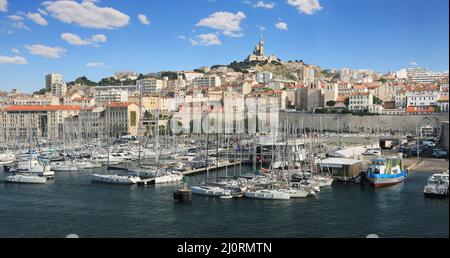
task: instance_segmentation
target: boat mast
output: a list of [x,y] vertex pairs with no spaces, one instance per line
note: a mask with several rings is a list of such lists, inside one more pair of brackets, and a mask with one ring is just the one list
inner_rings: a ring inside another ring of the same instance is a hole
[[142,115],[142,87],[140,87],[139,92],[139,116],[138,133],[138,143],[139,147],[138,154],[138,165],[140,168],[141,164],[141,142],[142,138],[141,133]]
[[107,131],[106,129],[107,151],[107,169],[109,172],[110,168],[110,142],[109,135],[110,131],[109,126],[109,106],[111,105],[111,101],[109,99],[106,109],[106,123]]
[[160,91],[158,91],[158,99],[157,114],[156,131],[155,139],[156,149],[155,157],[156,161],[156,176],[158,176],[159,168],[159,152],[160,154],[159,147],[160,149],[159,140],[159,125],[160,107]]
[[216,108],[216,182],[218,182],[219,170],[219,125],[218,112],[219,108],[217,106]]

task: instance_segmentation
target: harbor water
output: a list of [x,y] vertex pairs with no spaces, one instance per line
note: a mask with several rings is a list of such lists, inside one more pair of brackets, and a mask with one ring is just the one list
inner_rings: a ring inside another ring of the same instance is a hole
[[[435,199],[425,198],[422,192],[430,173],[410,173],[410,177],[403,183],[395,186],[377,189],[365,185],[335,182],[331,188],[322,190],[317,196],[304,199],[295,199],[280,201],[244,199],[222,199],[193,196],[192,203],[182,203],[173,201],[173,193],[180,185],[121,186],[90,183],[89,174],[103,172],[104,168],[99,170],[70,173],[57,173],[54,181],[49,182],[45,185],[21,185],[0,183],[0,237],[64,237],[70,234],[75,234],[83,238],[98,237],[160,237],[164,238],[185,237],[364,237],[370,234],[376,234],[381,237],[449,237],[449,199]],[[189,177],[189,184],[195,185],[206,179],[204,175]],[[216,172],[210,172],[210,180],[215,180]],[[242,173],[250,171],[250,168],[244,168]],[[219,175],[225,175],[225,170],[221,170]],[[232,167],[226,172],[231,175]],[[0,178],[5,176],[0,171]]]

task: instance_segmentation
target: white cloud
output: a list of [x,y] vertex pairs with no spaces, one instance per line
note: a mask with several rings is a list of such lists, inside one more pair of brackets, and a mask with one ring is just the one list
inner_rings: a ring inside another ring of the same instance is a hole
[[81,46],[82,45],[88,45],[89,43],[78,36],[78,35],[70,33],[62,33],[61,35],[61,39],[62,39],[69,43],[69,44]]
[[231,37],[241,37],[244,35],[240,31],[242,30],[240,26],[241,21],[247,17],[243,12],[237,12],[236,14],[228,12],[217,12],[212,14],[207,18],[203,19],[195,25],[200,26],[207,27],[215,29],[222,31],[224,35]]
[[115,9],[108,7],[99,7],[91,1],[84,1],[80,3],[73,1],[61,0],[56,2],[47,1],[43,3],[46,7],[46,10],[54,17],[62,22],[71,24],[73,23],[84,27],[98,29],[111,29],[123,27],[129,24],[130,18],[129,16]]
[[414,61],[413,61],[409,64],[413,66],[418,66],[418,63]]
[[104,67],[106,66],[105,63],[101,62],[89,62],[88,64],[87,62],[85,66],[88,67],[92,68],[99,67]]
[[24,18],[18,15],[10,15],[9,17],[8,15],[8,19],[10,19],[12,21],[23,21],[24,19]]
[[288,26],[287,23],[283,22],[279,22],[275,24],[275,26],[277,29],[284,30],[288,30]]
[[300,13],[304,13],[310,15],[311,15],[318,11],[322,9],[319,0],[288,0],[288,4],[296,8]]
[[97,34],[91,37],[91,42],[96,43],[100,42],[103,43],[107,41],[107,37],[105,35],[101,34]]
[[16,15],[11,15],[6,17],[11,21],[8,23],[7,24],[10,28],[8,32],[8,35],[16,30],[21,30],[21,29],[25,30],[30,31],[30,30],[26,25],[22,16]]
[[186,40],[187,39],[186,36],[182,35],[178,35],[177,38],[181,40]]
[[252,6],[255,8],[260,8],[271,9],[275,7],[275,3],[266,3],[262,1],[258,1],[255,5]]
[[216,34],[212,33],[208,33],[210,34],[201,34],[194,37],[197,39],[190,39],[190,42],[195,46],[206,46],[221,45],[222,43]]
[[34,55],[38,55],[49,58],[60,58],[62,54],[63,54],[67,51],[66,50],[60,47],[51,47],[43,45],[37,44],[33,45],[28,45],[24,47],[29,51],[30,54]]
[[37,24],[45,26],[49,24],[48,23],[46,19],[42,17],[40,13],[31,13],[29,12],[26,14],[27,18],[28,18]]
[[150,22],[147,16],[143,14],[139,14],[138,17],[139,20],[141,24],[148,25],[150,24]]
[[70,44],[79,46],[88,45],[98,46],[97,42],[98,43],[103,43],[107,41],[107,37],[105,35],[101,34],[97,34],[88,39],[83,39],[77,35],[72,33],[61,33],[61,38]]
[[16,54],[20,54],[20,50],[16,48],[12,48],[11,51]]
[[8,1],[6,0],[0,0],[0,11],[3,12],[7,12],[8,8]]
[[0,56],[0,63],[13,64],[21,65],[26,64],[27,64],[27,60],[25,58],[18,56],[9,57],[7,56]]
[[47,15],[49,14],[45,11],[39,8],[38,7],[38,12],[43,15]]
[[264,31],[268,29],[267,28],[262,26],[257,25],[257,27],[260,31]]

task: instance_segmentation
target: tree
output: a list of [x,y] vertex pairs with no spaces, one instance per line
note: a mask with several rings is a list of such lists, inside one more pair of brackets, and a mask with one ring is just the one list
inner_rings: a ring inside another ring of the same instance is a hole
[[168,80],[174,80],[178,79],[178,73],[169,71],[164,71],[166,72],[162,72],[161,75],[162,78],[167,77],[170,79]]
[[40,90],[33,93],[33,95],[43,95],[48,91],[44,88],[42,89],[40,89]]
[[85,76],[83,76],[76,79],[77,80],[68,83],[68,85],[75,85],[77,84],[87,86],[97,86],[98,84],[99,83],[90,80]]
[[334,107],[336,105],[336,101],[331,100],[327,102],[326,105],[330,107]]
[[150,119],[152,117],[151,113],[147,110],[146,110],[143,115],[144,119]]
[[348,97],[346,98],[344,103],[346,107],[348,107],[350,102],[350,100]]
[[383,101],[377,97],[375,96],[373,96],[373,104],[382,105],[383,103]]

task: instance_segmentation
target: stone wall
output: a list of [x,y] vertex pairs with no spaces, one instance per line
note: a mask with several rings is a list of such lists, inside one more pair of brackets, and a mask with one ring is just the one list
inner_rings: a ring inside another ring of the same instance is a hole
[[[444,149],[448,152],[449,150],[449,123],[450,122],[446,121],[442,123],[441,134],[441,142]],[[447,118],[448,120],[448,117]]]
[[303,112],[297,112],[293,113],[280,113],[280,124],[283,125],[287,117],[291,125],[294,122],[301,126],[302,122],[304,127],[319,130],[328,130],[337,131],[339,126],[341,132],[395,132],[415,134],[420,127],[430,125],[436,128],[441,128],[442,121],[448,121],[448,114],[418,115],[385,115],[363,116],[356,116],[349,114],[315,114]]

